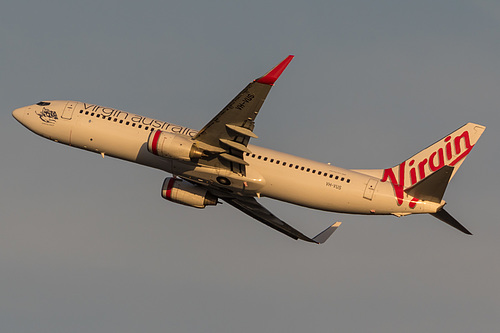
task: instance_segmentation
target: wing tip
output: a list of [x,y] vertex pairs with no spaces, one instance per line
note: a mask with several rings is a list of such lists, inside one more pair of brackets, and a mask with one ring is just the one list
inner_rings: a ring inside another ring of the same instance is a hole
[[325,243],[328,239],[338,228],[341,224],[341,222],[336,222],[330,226],[314,237],[312,239],[315,243],[320,244],[321,244]]
[[262,77],[257,79],[256,82],[273,86],[274,84],[294,57],[294,55],[290,55],[286,58]]

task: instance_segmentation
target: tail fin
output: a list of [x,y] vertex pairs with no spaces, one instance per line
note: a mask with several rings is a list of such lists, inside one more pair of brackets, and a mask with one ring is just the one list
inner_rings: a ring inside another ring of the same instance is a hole
[[[391,181],[395,187],[399,187],[401,191],[408,189],[435,173],[444,167],[451,167],[451,169],[445,168],[452,173],[446,176],[448,183],[452,178],[470,152],[484,131],[485,126],[472,123],[468,123],[435,143],[414,155],[410,158],[396,166],[383,170],[382,181]],[[443,179],[444,173],[442,170],[439,178]]]
[[410,203],[410,209],[420,200],[437,203],[440,207],[435,213],[430,214],[466,234],[471,234],[467,229],[442,208],[444,204],[442,198],[448,184],[485,130],[485,126],[472,123],[468,123],[396,166],[382,170],[353,170],[378,178],[383,182],[390,181],[393,185],[395,197],[399,205],[403,205],[405,193],[413,197]]

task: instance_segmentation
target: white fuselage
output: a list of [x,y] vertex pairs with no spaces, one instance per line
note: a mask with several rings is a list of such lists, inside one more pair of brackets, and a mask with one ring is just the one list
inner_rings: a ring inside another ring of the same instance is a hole
[[147,149],[147,141],[152,130],[160,129],[163,131],[191,137],[198,131],[111,108],[71,101],[50,101],[50,107],[38,104],[17,109],[13,114],[22,124],[37,134],[61,143],[163,170],[199,183],[209,183],[219,176],[229,177],[234,184],[244,183],[239,192],[241,195],[264,196],[299,205],[327,211],[362,214],[384,214],[405,215],[415,213],[435,213],[445,202],[439,204],[426,201],[419,201],[415,204],[410,204],[412,197],[405,194],[404,202],[400,205],[396,199],[394,186],[389,182],[381,182],[382,170],[363,173],[345,169],[280,152],[252,145],[247,146],[252,153],[244,153],[244,160],[249,163],[245,177],[226,171],[202,165],[159,157],[150,153]]

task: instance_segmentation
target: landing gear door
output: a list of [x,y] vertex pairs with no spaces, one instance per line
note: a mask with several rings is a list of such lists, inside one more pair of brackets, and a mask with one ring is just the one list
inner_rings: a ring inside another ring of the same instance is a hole
[[378,180],[372,178],[371,180],[370,178],[365,189],[363,197],[369,200],[372,200],[375,189],[378,183]]
[[74,109],[76,108],[77,102],[69,101],[66,105],[61,116],[61,118],[66,119],[71,119],[73,114]]

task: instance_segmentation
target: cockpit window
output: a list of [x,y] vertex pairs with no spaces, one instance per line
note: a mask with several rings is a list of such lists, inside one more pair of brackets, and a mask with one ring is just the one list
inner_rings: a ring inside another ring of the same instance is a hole
[[50,102],[40,101],[42,102],[37,103],[36,105],[42,106],[46,106],[50,105]]

